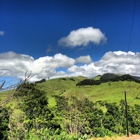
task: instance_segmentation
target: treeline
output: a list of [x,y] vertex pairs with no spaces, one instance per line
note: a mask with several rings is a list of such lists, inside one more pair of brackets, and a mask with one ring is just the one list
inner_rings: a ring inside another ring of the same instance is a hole
[[86,80],[81,81],[75,85],[77,86],[92,85],[100,85],[101,83],[110,82],[125,81],[133,81],[137,83],[140,83],[140,80],[128,74],[122,75],[121,76],[109,73],[105,74],[100,77],[100,80],[88,79],[84,79]]
[[[54,107],[50,108],[48,105],[48,100],[45,92],[40,90],[33,84],[27,83],[19,86],[20,92],[16,94],[15,99],[22,101],[14,109],[20,109],[16,114],[13,108],[5,108],[7,109],[1,107],[0,112],[0,139],[5,140],[9,139],[10,140],[14,140],[18,139],[23,140],[84,140],[91,137],[100,137],[108,135],[108,136],[119,135],[126,135],[126,127],[124,111],[124,101],[122,100],[118,106],[116,103],[108,103],[103,101],[99,101],[94,103],[82,95],[80,95],[77,97],[72,96],[68,98],[62,96],[54,95],[53,97],[55,98],[56,104]],[[133,134],[140,134],[140,105],[134,105],[133,107],[129,106],[128,107],[129,131]]]
[[101,81],[99,80],[87,79],[85,79],[81,81],[76,84],[76,86],[80,86],[89,85],[100,85],[101,83]]
[[140,80],[128,74],[122,75],[121,76],[109,73],[102,75],[100,79],[101,82],[106,82],[113,81],[111,82],[118,81],[133,81],[137,83],[140,83]]

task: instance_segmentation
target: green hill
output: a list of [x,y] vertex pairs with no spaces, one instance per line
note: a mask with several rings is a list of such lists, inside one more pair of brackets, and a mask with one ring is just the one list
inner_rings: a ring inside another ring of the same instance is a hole
[[47,81],[42,83],[38,83],[37,86],[39,86],[40,89],[46,91],[47,93],[47,95],[51,95],[58,94],[56,95],[60,94],[58,95],[62,94],[67,91],[71,89],[72,88],[74,88],[77,83],[87,78],[85,77],[80,76],[78,77],[68,77],[64,78],[63,76],[63,78],[59,78],[48,80]]
[[[88,78],[81,76],[77,76],[79,77],[67,77],[52,79],[45,81],[44,81],[41,83],[36,83],[36,86],[40,87],[38,88],[46,92],[46,94],[47,98],[48,96],[50,108],[51,107],[55,105],[55,100],[53,96],[55,95],[66,96],[66,97],[75,96],[79,98],[83,97],[84,96],[88,98],[90,100],[94,102],[101,100],[104,100],[108,102],[117,102],[117,104],[120,100],[124,99],[124,91],[127,90],[127,96],[128,104],[130,105],[139,104],[140,106],[140,96],[139,92],[140,88],[140,84],[133,81],[124,81],[106,82],[102,83],[99,85],[92,85],[76,86],[76,84]],[[8,92],[1,92],[0,95],[0,99],[3,100],[9,95],[11,94],[11,91],[6,91]],[[99,76],[93,78],[91,79],[98,80],[103,76],[97,75]],[[14,101],[11,101],[11,103],[14,103]],[[111,79],[113,75],[111,75]],[[106,76],[105,74],[104,77]]]
[[[140,95],[138,95],[139,93],[140,88],[140,84],[133,81],[124,81],[108,82],[102,83],[99,85],[92,85],[80,86],[76,86],[77,83],[81,81],[87,79],[84,77],[73,77],[69,78],[59,78],[46,81],[47,82],[37,84],[37,86],[39,86],[41,90],[43,90],[47,92],[47,97],[48,95],[50,103],[52,106],[54,102],[53,97],[53,95],[58,95],[70,97],[69,96],[83,97],[81,96],[89,97],[87,98],[94,102],[101,100],[104,100],[108,102],[117,102],[117,103],[122,99],[124,99],[124,91],[127,90],[127,96],[128,104],[130,105],[139,104],[140,106]],[[98,77],[94,78],[98,80],[100,77],[101,76],[96,76]]]
[[[108,78],[107,74],[88,79],[88,78],[80,76],[78,77],[66,77],[47,80],[43,79],[33,84],[28,83],[24,83],[18,86],[16,90],[15,89],[16,94],[8,104],[9,118],[9,122],[3,123],[1,128],[10,126],[8,123],[12,124],[9,134],[15,134],[13,135],[7,135],[14,138],[23,136],[19,134],[25,134],[24,136],[28,139],[44,139],[44,136],[47,136],[46,139],[50,138],[71,140],[77,138],[83,139],[93,137],[97,137],[121,135],[125,135],[125,116],[124,103],[122,99],[124,100],[124,91],[128,92],[127,93],[128,108],[129,124],[130,131],[133,134],[139,134],[139,124],[140,97],[139,91],[140,87],[140,83],[135,81],[131,80],[131,77],[127,75],[122,77],[117,78],[118,82],[113,79],[117,75],[109,75],[110,79]],[[0,93],[1,100],[6,99],[14,91],[6,91]],[[1,114],[7,115],[3,107],[1,105]],[[75,86],[84,80],[85,85]],[[95,85],[96,81],[100,81],[100,85]],[[1,122],[6,122],[5,117],[3,117]],[[70,127],[72,131],[68,131]],[[26,128],[29,128],[27,133]],[[70,135],[73,134],[73,137]],[[101,78],[103,78],[101,82]]]

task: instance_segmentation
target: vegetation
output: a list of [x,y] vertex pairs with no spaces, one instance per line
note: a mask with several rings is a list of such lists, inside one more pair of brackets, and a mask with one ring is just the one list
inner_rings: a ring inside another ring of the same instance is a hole
[[9,115],[7,109],[0,107],[0,139],[2,140],[6,140],[8,137],[8,133],[9,129],[8,129]]
[[[1,106],[0,115],[0,139],[5,140],[7,139],[12,140],[84,140],[93,137],[115,136],[122,135],[126,135],[126,129],[125,114],[124,105],[123,94],[119,94],[120,90],[125,88],[121,86],[127,86],[130,91],[137,91],[139,86],[138,82],[130,80],[127,76],[122,76],[126,81],[115,81],[103,82],[99,85],[95,84],[77,87],[75,86],[82,81],[89,81],[84,77],[80,77],[62,78],[45,81],[34,84],[26,83],[20,84],[17,88],[18,94],[14,94],[14,97],[10,103],[5,107]],[[135,134],[140,134],[140,106],[139,102],[135,103],[133,99],[139,101],[139,95],[135,92],[136,94],[129,92],[132,95],[128,95],[128,100],[134,104],[132,105],[128,104],[128,109],[129,129],[130,133]],[[90,83],[95,82],[99,82],[99,76],[94,79],[89,79]],[[100,76],[100,79],[107,79],[105,74],[104,77]],[[117,76],[113,75],[109,78],[111,79]],[[17,101],[19,102],[13,105],[10,104]],[[137,99],[133,98],[137,96]],[[116,98],[113,100],[111,99]]]
[[100,80],[88,79],[84,79],[84,80],[79,82],[79,83],[76,84],[76,86],[80,86],[91,85],[100,85],[101,83],[108,82],[124,81],[133,81],[137,83],[140,83],[140,80],[128,74],[119,76],[119,75],[108,73],[103,75],[100,77]]

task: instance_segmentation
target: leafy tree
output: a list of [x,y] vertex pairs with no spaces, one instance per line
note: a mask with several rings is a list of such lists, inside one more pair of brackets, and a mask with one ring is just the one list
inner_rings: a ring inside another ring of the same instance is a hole
[[89,133],[89,122],[87,121],[87,117],[88,117],[84,111],[85,110],[87,109],[84,109],[85,103],[87,103],[88,102],[84,100],[84,101],[79,100],[75,97],[71,96],[70,98],[66,98],[63,96],[55,96],[57,105],[56,103],[57,110],[61,116],[62,118],[63,123],[64,123],[63,127],[63,131],[70,135],[75,135],[77,137],[82,137],[84,134]]
[[116,78],[116,75],[112,73],[108,73],[104,74],[100,77],[100,81],[103,82],[108,82],[112,79]]
[[9,129],[8,126],[9,118],[9,114],[7,109],[0,106],[0,139],[3,140],[7,140],[8,136],[8,133],[7,133]]
[[85,79],[81,81],[76,84],[76,86],[80,86],[91,85],[100,85],[101,84],[100,80],[86,79]]
[[10,115],[8,127],[9,127],[8,135],[8,139],[11,140],[23,140],[24,138],[24,134],[26,131],[24,124],[25,117],[23,113],[13,113]]
[[23,85],[19,85],[23,87],[20,91],[17,97],[18,98],[22,97],[22,102],[19,107],[25,114],[26,116],[26,120],[24,122],[25,129],[29,132],[33,130],[34,130],[36,134],[39,129],[43,129],[47,128],[52,130],[53,131],[57,131],[55,130],[60,129],[60,125],[55,121],[54,120],[54,115],[48,107],[48,101],[45,92],[40,90],[33,84],[26,83]]

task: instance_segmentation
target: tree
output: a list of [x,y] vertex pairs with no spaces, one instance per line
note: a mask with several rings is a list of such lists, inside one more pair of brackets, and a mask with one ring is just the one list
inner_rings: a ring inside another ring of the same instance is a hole
[[60,125],[56,122],[54,120],[54,115],[48,107],[48,101],[45,92],[38,89],[36,85],[28,83],[24,83],[24,84],[18,86],[17,91],[22,85],[22,88],[16,96],[17,98],[21,98],[22,99],[22,103],[19,106],[19,107],[25,114],[26,118],[24,122],[25,129],[27,130],[27,132],[35,131],[33,132],[37,133],[39,129],[43,129],[43,130],[47,128],[50,129],[55,132],[55,130],[60,129]]
[[3,140],[7,140],[8,136],[8,135],[7,131],[9,130],[8,126],[9,118],[9,114],[7,109],[0,106],[0,139]]
[[[15,96],[13,95],[17,94],[22,87],[23,86],[20,86],[20,89],[19,87],[17,91],[17,86],[19,85],[24,85],[21,83],[25,83],[29,81],[29,79],[33,77],[32,73],[27,71],[25,73],[25,79],[16,84],[12,84],[5,88],[7,89],[4,90],[8,89],[12,89],[8,92],[10,92],[9,96],[5,99],[0,101],[0,106],[5,107],[8,102],[10,102],[10,100]],[[3,86],[6,84],[6,81],[3,81],[1,85],[0,83],[0,90],[3,90]],[[1,77],[5,75],[5,73],[1,76],[0,77]],[[3,69],[0,69],[1,70],[3,71]]]
[[[10,103],[10,101],[13,97],[14,95],[18,93],[18,90],[15,90],[16,86],[20,83],[15,84],[17,85],[12,84],[6,87],[7,88],[3,87],[8,83],[4,80],[1,81],[3,82],[0,81],[1,82],[0,85],[0,91],[4,90],[3,89],[7,90],[8,89],[13,89],[8,92],[10,92],[9,96],[5,99],[0,101],[0,139],[4,140],[8,138],[8,131],[10,130],[8,125],[9,123],[10,116],[10,112],[8,111],[11,109],[6,107],[6,106],[9,101]],[[31,71],[29,74],[27,70],[25,74],[25,78],[24,82],[28,81],[31,77]],[[5,71],[9,70],[7,69],[0,69],[0,77],[3,78],[4,78],[5,74],[6,74]]]

